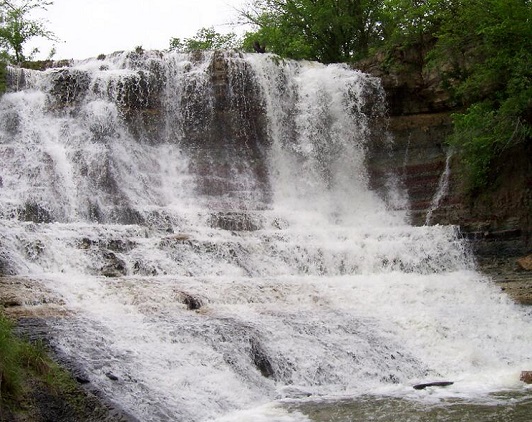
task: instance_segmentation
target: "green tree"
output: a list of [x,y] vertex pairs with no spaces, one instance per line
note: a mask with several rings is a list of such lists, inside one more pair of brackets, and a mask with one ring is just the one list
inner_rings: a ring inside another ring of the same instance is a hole
[[382,0],[255,0],[247,9],[241,10],[240,15],[243,21],[254,26],[256,30],[247,34],[244,41],[244,47],[250,48],[255,41],[266,44],[268,50],[285,57],[316,60],[326,63],[341,62],[348,62],[367,55],[370,47],[381,38],[380,14],[382,10]]
[[459,7],[449,8],[436,34],[438,40],[432,53],[432,65],[448,69],[445,73],[450,87],[465,111],[454,115],[454,132],[450,139],[451,143],[459,149],[469,171],[472,188],[484,188],[493,178],[492,163],[496,157],[509,148],[521,143],[530,142],[532,135],[532,8],[530,0],[465,0],[459,3]]
[[383,39],[388,46],[400,44],[405,47],[414,44],[418,45],[425,39],[434,36],[439,29],[443,20],[448,18],[459,2],[455,0],[384,0],[382,8],[381,20]]
[[[42,37],[54,41],[58,40],[52,31],[47,30],[44,22],[39,19],[32,19],[30,16],[33,11],[39,9],[47,10],[48,7],[53,4],[53,1],[43,0],[0,0],[0,47],[8,56],[10,60],[16,63],[20,63],[29,58],[24,55],[24,46],[31,38]],[[32,54],[36,53],[39,50],[34,50]]]
[[192,51],[201,50],[230,49],[236,47],[237,43],[237,39],[236,34],[232,33],[226,34],[221,34],[215,31],[213,27],[208,28],[201,28],[193,38],[185,38],[183,41],[179,38],[171,38],[169,48],[170,51],[188,52]]

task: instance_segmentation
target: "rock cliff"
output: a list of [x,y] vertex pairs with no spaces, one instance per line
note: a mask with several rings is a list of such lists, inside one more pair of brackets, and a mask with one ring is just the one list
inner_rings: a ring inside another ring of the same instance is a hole
[[[378,188],[384,172],[394,168],[409,197],[411,222],[416,225],[431,224],[451,224],[459,226],[463,235],[470,239],[473,250],[483,269],[500,281],[530,279],[530,275],[516,263],[516,258],[532,253],[532,148],[528,145],[522,145],[508,151],[498,159],[494,167],[498,173],[495,183],[483,192],[470,193],[463,175],[463,167],[457,154],[453,155],[446,144],[446,138],[452,130],[451,114],[460,110],[447,91],[442,88],[441,79],[436,70],[430,70],[422,64],[424,51],[413,49],[408,51],[398,50],[390,56],[379,55],[357,64],[357,68],[381,78],[387,97],[389,109],[389,130],[394,138],[391,150],[378,141],[372,143],[370,165],[374,185]],[[530,282],[526,287],[530,293]]]

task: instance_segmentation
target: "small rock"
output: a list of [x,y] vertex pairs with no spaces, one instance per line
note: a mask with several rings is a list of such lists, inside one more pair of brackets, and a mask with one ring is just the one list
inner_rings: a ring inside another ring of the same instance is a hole
[[90,380],[87,378],[81,375],[76,375],[78,376],[75,376],[76,381],[81,384],[85,384],[90,383]]
[[89,377],[85,371],[78,367],[74,367],[71,369],[74,379],[80,384],[86,384],[90,383],[90,381]]
[[516,261],[519,268],[519,269],[527,271],[532,271],[532,255],[530,255],[517,259],[517,261]]
[[417,384],[412,387],[417,390],[425,389],[426,387],[430,387],[434,386],[439,387],[443,387],[448,386],[454,384],[454,382],[446,381],[439,381],[435,382],[432,382]]
[[184,292],[181,292],[182,299],[182,303],[186,305],[188,310],[197,310],[201,308],[203,304],[201,300],[200,299],[189,294]]
[[113,381],[117,381],[118,379],[118,377],[110,372],[109,372],[105,374],[109,379]]
[[520,376],[520,380],[525,383],[528,384],[532,384],[532,371],[522,371]]

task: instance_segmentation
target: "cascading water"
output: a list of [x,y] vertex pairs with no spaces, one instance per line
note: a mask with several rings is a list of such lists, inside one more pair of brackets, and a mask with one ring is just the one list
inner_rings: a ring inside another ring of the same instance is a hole
[[518,371],[532,367],[532,334],[530,317],[474,270],[466,245],[453,227],[410,227],[403,211],[396,209],[369,188],[364,156],[377,117],[383,117],[382,93],[378,80],[344,67],[282,61],[268,55],[206,54],[122,54],[78,63],[73,68],[11,74],[24,89],[4,95],[0,103],[1,200],[0,268],[4,274],[40,281],[63,300],[66,316],[50,320],[53,345],[84,371],[93,386],[141,421],[274,420],[308,420],[300,412],[290,412],[279,404],[292,401],[394,395],[420,399],[424,393],[411,390],[412,383],[430,379],[449,379],[457,382],[444,394],[473,397],[498,389],[519,388]]
[[441,202],[447,194],[449,189],[449,182],[451,171],[450,162],[453,155],[452,148],[447,153],[444,170],[441,175],[438,184],[436,191],[432,200],[426,216],[425,223],[428,226],[431,222],[434,211],[436,211],[440,205]]

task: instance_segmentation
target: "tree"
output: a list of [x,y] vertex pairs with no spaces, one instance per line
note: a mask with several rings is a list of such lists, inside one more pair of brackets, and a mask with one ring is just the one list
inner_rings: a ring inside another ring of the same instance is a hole
[[243,21],[256,27],[256,31],[246,34],[243,46],[249,48],[256,41],[266,44],[269,50],[283,56],[299,59],[317,60],[325,63],[348,62],[367,55],[370,46],[380,38],[379,14],[382,10],[382,0],[257,0],[245,9],[239,11]]
[[236,35],[233,33],[225,34],[221,34],[215,31],[213,27],[208,28],[201,28],[193,38],[186,38],[182,41],[178,38],[171,38],[169,49],[171,51],[188,52],[198,50],[230,49],[236,46]]
[[432,53],[432,61],[435,66],[448,68],[445,74],[458,102],[465,110],[454,115],[454,131],[449,142],[459,149],[470,174],[471,188],[484,188],[493,178],[493,160],[504,151],[521,143],[530,142],[532,135],[532,31],[532,3],[528,0],[469,0],[460,2],[459,7],[449,9],[436,34],[438,40]]
[[[46,10],[54,2],[47,0],[0,0],[0,46],[13,62],[20,63],[27,58],[23,53],[24,45],[31,39],[37,37],[42,37],[54,41],[58,40],[52,31],[47,30],[43,21],[39,19],[33,19],[29,16],[34,10],[41,9]],[[32,54],[38,51],[35,49]]]
[[383,39],[388,45],[399,44],[406,46],[414,44],[419,44],[422,40],[435,35],[441,25],[442,21],[450,16],[451,10],[455,10],[459,2],[455,0],[384,0],[383,5],[383,11],[381,15],[381,22],[383,34]]

